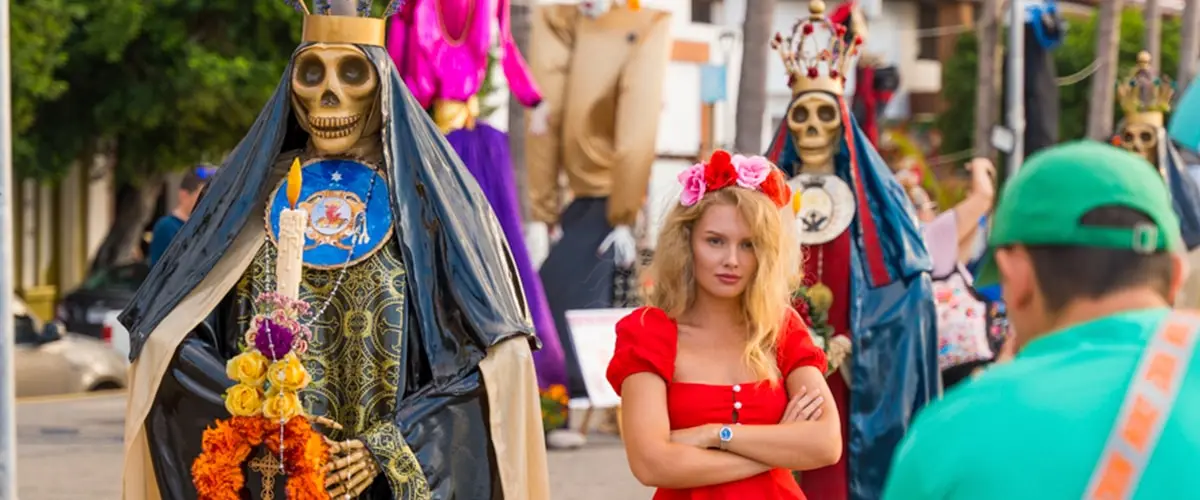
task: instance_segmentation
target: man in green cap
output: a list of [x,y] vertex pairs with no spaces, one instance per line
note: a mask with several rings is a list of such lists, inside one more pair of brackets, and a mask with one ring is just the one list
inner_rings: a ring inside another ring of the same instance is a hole
[[1179,226],[1164,180],[1140,157],[1103,143],[1081,142],[1056,146],[1031,157],[1002,191],[988,239],[989,258],[978,280],[982,285],[999,279],[1019,352],[1015,360],[992,369],[921,412],[896,455],[884,497],[888,500],[971,499],[1158,499],[1195,498],[1200,483],[1200,361],[1189,364],[1195,354],[1200,316],[1171,310],[1186,272]]

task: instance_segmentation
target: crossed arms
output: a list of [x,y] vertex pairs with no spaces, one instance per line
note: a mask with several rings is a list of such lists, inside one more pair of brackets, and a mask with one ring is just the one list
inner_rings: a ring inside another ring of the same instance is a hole
[[773,425],[739,425],[727,451],[717,450],[719,423],[671,432],[669,423],[666,381],[652,373],[646,372],[630,375],[622,384],[622,417],[624,424],[623,437],[630,466],[635,477],[644,485],[672,489],[691,488],[731,482],[761,474],[775,468],[806,470],[823,467],[838,462],[842,451],[839,417],[831,394],[820,371],[808,366],[793,370],[785,380],[790,402],[781,422]]

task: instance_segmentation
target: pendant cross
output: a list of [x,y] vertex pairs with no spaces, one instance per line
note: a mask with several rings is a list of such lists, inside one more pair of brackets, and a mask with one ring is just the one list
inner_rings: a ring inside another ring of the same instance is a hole
[[268,453],[259,457],[252,459],[249,463],[250,469],[262,474],[262,500],[274,500],[274,495],[275,477],[282,473],[279,460],[272,454]]

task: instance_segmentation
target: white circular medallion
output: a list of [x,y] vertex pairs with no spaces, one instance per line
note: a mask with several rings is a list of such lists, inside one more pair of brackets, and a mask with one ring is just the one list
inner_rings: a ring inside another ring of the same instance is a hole
[[802,173],[787,181],[794,192],[801,195],[801,208],[795,219],[795,225],[800,243],[804,245],[816,245],[831,241],[847,229],[853,220],[856,211],[853,193],[848,185],[836,175]]

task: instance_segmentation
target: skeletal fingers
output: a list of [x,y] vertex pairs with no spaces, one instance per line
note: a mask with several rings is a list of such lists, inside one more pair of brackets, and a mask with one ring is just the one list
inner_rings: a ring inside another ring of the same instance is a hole
[[365,445],[359,440],[346,440],[348,441],[336,442],[329,441],[330,449],[330,453],[333,454],[348,453],[364,449]]
[[318,416],[314,418],[314,422],[320,425],[336,430],[343,430],[343,426],[335,421],[329,418],[322,416]]
[[360,450],[345,456],[344,456],[326,464],[324,467],[322,472],[327,474],[332,470],[338,470],[346,468],[350,464],[361,460],[367,456],[365,451]]
[[378,473],[377,469],[372,465],[359,471],[351,477],[349,481],[342,482],[332,489],[328,491],[331,497],[335,498],[341,495],[346,495],[348,499],[356,497],[360,494],[370,485],[371,481]]
[[348,481],[352,477],[363,470],[369,469],[369,461],[361,461],[353,464],[347,468],[331,472],[326,478],[325,485],[327,489],[334,485]]

